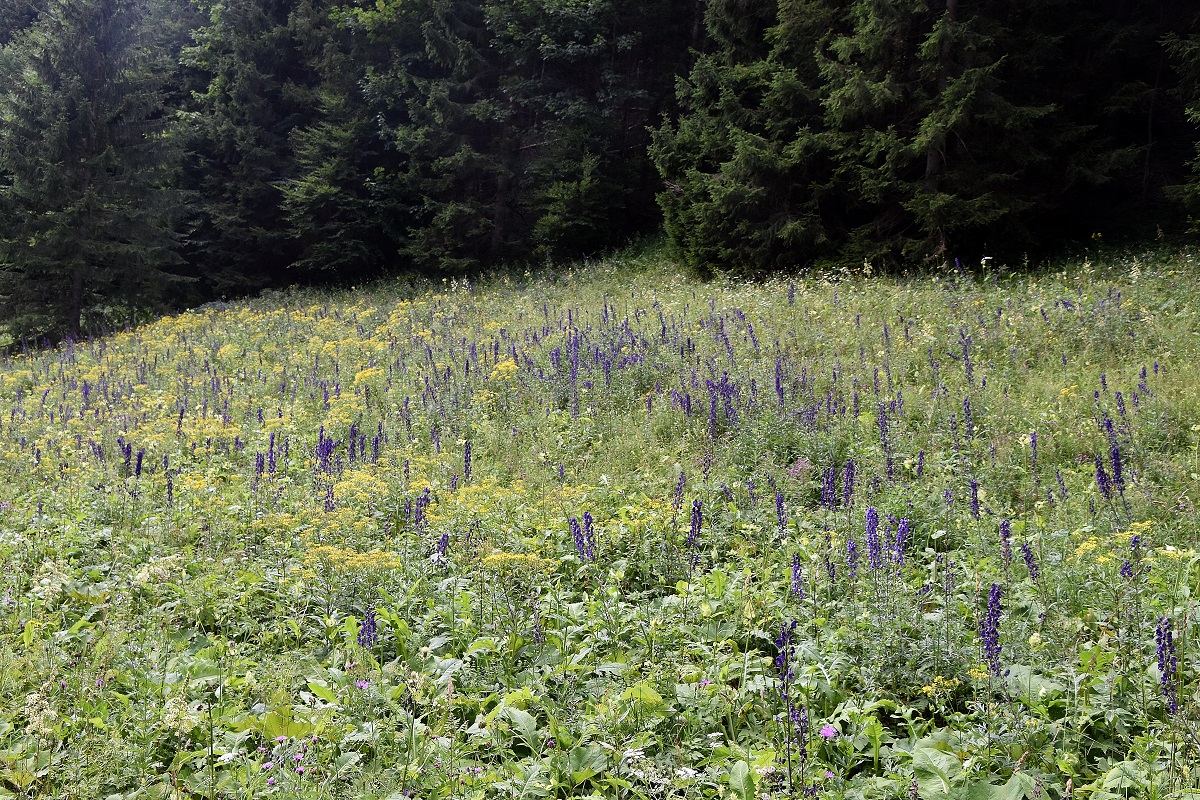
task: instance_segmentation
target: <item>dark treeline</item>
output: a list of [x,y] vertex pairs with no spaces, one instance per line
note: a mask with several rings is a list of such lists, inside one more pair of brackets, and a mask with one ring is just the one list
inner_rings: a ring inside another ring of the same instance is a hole
[[71,336],[127,322],[154,310],[296,282],[355,281],[390,273],[456,274],[502,264],[593,255],[663,226],[679,257],[694,269],[757,272],[868,260],[882,267],[925,259],[1017,255],[1095,233],[1183,229],[1200,209],[1200,17],[1191,1],[1023,0],[319,0],[7,0],[0,4],[0,322],[12,336]]

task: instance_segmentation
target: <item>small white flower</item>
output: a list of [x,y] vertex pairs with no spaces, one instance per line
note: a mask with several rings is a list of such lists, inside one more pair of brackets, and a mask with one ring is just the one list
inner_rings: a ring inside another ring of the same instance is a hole
[[623,752],[621,759],[621,762],[636,760],[645,758],[643,748],[632,748]]

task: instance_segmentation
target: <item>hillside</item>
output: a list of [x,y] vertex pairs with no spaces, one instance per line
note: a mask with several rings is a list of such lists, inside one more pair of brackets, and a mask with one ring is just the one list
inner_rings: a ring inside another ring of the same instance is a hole
[[1196,515],[1200,428],[1197,255],[1154,250],[1026,274],[944,272],[904,278],[777,279],[767,283],[695,282],[657,253],[635,254],[539,276],[416,288],[390,283],[339,294],[285,293],[178,314],[127,332],[0,361],[0,555],[4,564],[0,659],[0,795],[78,797],[676,798],[751,797],[1091,798],[1196,796],[1197,776]]

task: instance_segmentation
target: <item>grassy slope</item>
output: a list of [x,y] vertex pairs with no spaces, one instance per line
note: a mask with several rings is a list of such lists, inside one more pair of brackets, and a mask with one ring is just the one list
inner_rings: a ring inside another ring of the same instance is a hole
[[[449,286],[405,298],[385,285],[349,295],[292,294],[176,316],[127,334],[0,363],[5,614],[0,622],[0,785],[13,792],[83,796],[389,796],[703,797],[815,786],[832,797],[973,791],[973,796],[1174,795],[1194,786],[1196,648],[1191,638],[1200,381],[1195,256],[1149,252],[1045,274],[979,280],[952,276],[696,285],[649,253],[535,281]],[[1173,716],[1160,679],[1155,624],[1166,617],[1176,653]],[[993,583],[1000,594],[998,653],[989,662],[978,635]],[[789,656],[791,704],[808,719],[805,736],[786,725],[776,656]],[[1106,499],[1097,483],[1097,462],[1111,475],[1115,444],[1125,486]],[[864,523],[870,507],[881,516],[876,567]],[[822,506],[822,478],[836,473],[833,502]],[[780,626],[795,619],[789,646],[779,647]],[[361,633],[368,611],[377,618],[377,638]],[[843,475],[855,464],[849,507]]]

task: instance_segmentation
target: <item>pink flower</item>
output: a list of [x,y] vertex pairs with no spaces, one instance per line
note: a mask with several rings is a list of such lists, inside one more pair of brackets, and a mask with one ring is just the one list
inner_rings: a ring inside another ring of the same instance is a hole
[[272,787],[275,783],[275,778],[270,776],[267,780],[267,785]]
[[261,768],[264,771],[272,769],[274,766],[273,762],[269,761],[263,764]]
[[356,681],[356,686],[360,689],[365,689],[369,686],[368,681],[360,679]]
[[835,738],[838,734],[838,730],[828,723],[821,728],[819,732],[821,736],[827,739]]
[[836,775],[831,771],[826,770],[824,773],[824,777],[827,779],[832,779],[836,777]]

